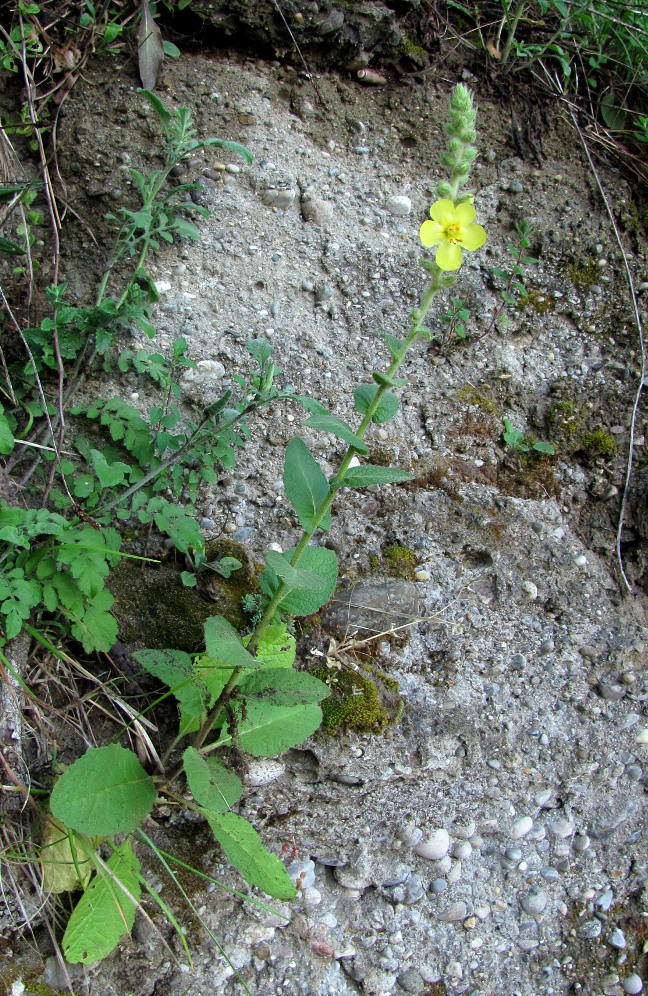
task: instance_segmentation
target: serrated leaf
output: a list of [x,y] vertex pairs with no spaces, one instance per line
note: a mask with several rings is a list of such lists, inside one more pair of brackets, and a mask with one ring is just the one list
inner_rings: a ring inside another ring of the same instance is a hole
[[276,624],[268,627],[263,633],[257,644],[256,653],[256,658],[265,665],[272,668],[284,667],[291,668],[294,662],[296,654],[296,639],[288,630],[285,624]]
[[402,482],[412,480],[412,475],[401,469],[369,465],[350,468],[345,474],[341,483],[341,487],[358,488]]
[[[376,424],[382,424],[390,420],[399,408],[398,398],[387,390],[382,396],[376,410],[370,419]],[[356,390],[354,396],[354,402],[356,409],[361,415],[365,415],[373,403],[379,388],[377,384],[362,384]]]
[[235,691],[236,696],[249,702],[251,698],[261,699],[274,705],[295,706],[317,703],[330,695],[330,690],[326,684],[307,672],[282,667],[278,668],[269,668],[245,675],[239,683]]
[[206,653],[214,662],[218,662],[223,666],[234,668],[255,668],[260,665],[245,648],[239,634],[223,616],[215,616],[207,619],[204,625]]
[[[300,560],[301,568],[317,576],[325,582],[325,586],[317,590],[293,591],[285,596],[281,604],[281,611],[296,616],[311,615],[328,602],[335,589],[337,581],[338,567],[337,557],[333,551],[323,547],[306,547]],[[259,577],[259,583],[263,593],[271,597],[275,593],[279,582],[274,570],[269,566]],[[289,550],[283,555],[289,560],[295,550]]]
[[147,0],[142,0],[141,9],[141,19],[136,35],[138,47],[138,68],[143,87],[150,91],[155,88],[164,59],[164,53],[161,32],[153,17]]
[[351,445],[360,453],[365,454],[368,452],[368,448],[364,442],[356,435],[351,427],[342,420],[327,413],[323,415],[314,414],[306,420],[305,425],[323,431],[331,433]]
[[276,703],[269,697],[258,700],[253,698],[246,701],[243,709],[240,703],[236,704],[237,718],[236,729],[232,730],[228,723],[217,742],[224,747],[234,743],[245,752],[257,757],[274,756],[300,744],[315,732],[321,724],[322,714],[320,707],[315,703],[300,704],[296,705]]
[[57,894],[86,888],[95,866],[87,852],[87,843],[84,847],[77,836],[60,824],[50,820],[45,825],[40,845],[39,856],[42,873],[42,885],[45,892]]
[[191,659],[187,653],[172,649],[147,649],[133,652],[133,656],[145,670],[170,688],[179,705],[181,713],[179,735],[198,731],[201,719],[206,709],[206,691],[197,678]]
[[291,900],[296,897],[296,890],[282,862],[266,848],[255,829],[244,819],[232,813],[217,814],[206,813],[206,818],[215,837],[231,864],[234,865],[248,884],[259,889],[276,899]]
[[81,618],[72,625],[71,630],[73,636],[80,641],[87,652],[101,651],[108,652],[112,648],[116,641],[118,633],[118,623],[109,611],[114,603],[114,598],[105,588],[101,588],[90,600],[85,602],[83,614]]
[[[122,936],[132,928],[141,890],[138,861],[133,852],[130,843],[127,839],[114,852],[106,864],[108,870],[100,869],[74,910],[67,926],[62,942],[63,952],[67,961],[72,964],[80,963],[89,964],[104,958],[113,951]],[[123,884],[129,896],[121,889],[118,883]]]
[[50,807],[54,817],[70,828],[84,834],[108,836],[133,830],[147,817],[155,801],[156,790],[154,781],[144,770],[134,753],[115,743],[103,747],[90,749],[57,779],[50,800]]
[[[283,478],[286,494],[297,514],[302,528],[306,531],[311,531],[315,522],[316,514],[329,494],[329,484],[318,463],[312,456],[303,440],[297,436],[292,438],[286,447]],[[325,531],[330,530],[331,516],[329,508],[319,523],[319,527]]]
[[214,813],[227,812],[240,798],[243,792],[243,784],[234,771],[228,768],[217,758],[205,758],[196,750],[190,747],[183,753],[183,764],[189,787],[196,802]]

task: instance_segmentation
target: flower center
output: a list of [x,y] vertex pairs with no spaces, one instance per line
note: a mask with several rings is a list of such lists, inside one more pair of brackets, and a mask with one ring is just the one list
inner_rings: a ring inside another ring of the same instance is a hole
[[446,239],[454,243],[461,241],[461,227],[458,221],[447,222],[444,228],[444,235]]

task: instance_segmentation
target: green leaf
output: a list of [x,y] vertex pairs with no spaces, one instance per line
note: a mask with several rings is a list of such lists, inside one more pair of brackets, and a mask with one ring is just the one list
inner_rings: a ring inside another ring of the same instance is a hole
[[[309,546],[304,551],[300,560],[301,570],[315,575],[324,582],[324,587],[315,590],[293,591],[287,594],[283,599],[280,607],[282,612],[297,616],[311,615],[328,602],[335,589],[338,571],[338,561],[334,552],[326,548]],[[270,564],[258,578],[262,592],[266,595],[272,597],[277,589],[279,581],[276,573]],[[295,550],[287,550],[283,556],[288,562]]]
[[390,334],[382,334],[382,337],[387,345],[389,350],[390,354],[392,360],[397,360],[400,356],[403,346],[402,342]]
[[166,108],[160,98],[148,89],[140,88],[137,90],[145,98],[156,113],[161,123],[166,130],[171,120],[171,114]]
[[6,416],[2,414],[2,405],[0,405],[0,455],[5,456],[11,452],[15,444],[14,436]]
[[379,385],[383,385],[389,387],[394,387],[399,388],[407,386],[410,382],[405,379],[399,378],[394,378],[380,372],[374,372],[372,375],[375,382]]
[[169,41],[165,40],[163,42],[163,51],[165,55],[171,58],[178,58],[181,56],[181,52],[178,47]]
[[351,427],[342,420],[334,416],[328,414],[322,415],[314,414],[304,423],[306,426],[328,432],[342,439],[361,453],[366,455],[368,448],[364,442],[356,435]]
[[81,619],[74,623],[71,628],[72,635],[81,642],[85,650],[89,653],[96,651],[108,652],[116,641],[118,633],[118,623],[109,611],[115,600],[108,590],[102,588],[90,600],[86,601]]
[[533,442],[533,450],[537,452],[549,455],[554,455],[555,451],[554,446],[547,442],[539,441]]
[[189,238],[196,241],[200,240],[201,236],[200,230],[191,222],[186,219],[177,216],[173,221],[173,229],[183,238]]
[[23,255],[27,252],[23,247],[3,237],[0,237],[0,253],[7,255]]
[[229,151],[241,156],[250,164],[253,162],[253,156],[247,148],[238,143],[231,141],[226,141],[216,138],[211,138],[199,143],[197,147],[204,147],[217,146],[225,148]]
[[55,817],[73,830],[90,836],[95,835],[109,836],[119,833],[126,833],[136,828],[150,813],[156,797],[155,783],[142,767],[134,753],[115,743],[103,747],[90,749],[57,779],[50,800],[50,808]]
[[[104,958],[113,951],[122,936],[132,928],[141,891],[138,861],[133,853],[131,843],[127,840],[117,847],[107,863],[107,870],[100,869],[74,910],[67,926],[62,942],[63,952],[67,961],[72,964],[80,963],[90,964]],[[129,896],[120,888],[120,882],[127,891]]]
[[89,452],[93,466],[102,487],[112,487],[124,483],[126,475],[130,470],[130,466],[119,461],[109,464],[104,454],[95,449],[90,449]]
[[[320,707],[315,703],[300,704],[296,705],[276,703],[271,698],[253,699],[246,700],[243,708],[240,703],[236,703],[237,722],[235,731],[227,724],[218,742],[219,746],[235,744],[244,751],[256,757],[273,756],[300,744],[315,732],[321,724],[322,714]],[[296,673],[280,669],[285,674]]]
[[[297,514],[302,528],[309,532],[314,526],[316,515],[329,494],[329,484],[318,463],[312,456],[303,440],[296,436],[291,439],[286,448],[283,477],[286,494]],[[330,530],[331,516],[329,508],[319,523],[319,527],[325,531]]]
[[42,886],[47,893],[57,894],[85,889],[91,877],[94,865],[88,853],[88,847],[83,845],[75,834],[60,824],[50,820],[45,824],[40,845],[39,856],[42,872]]
[[245,675],[239,683],[235,691],[236,697],[248,702],[253,698],[263,699],[266,704],[289,706],[305,705],[319,702],[330,695],[330,690],[326,684],[307,672],[299,671],[289,668],[280,667],[278,668],[269,668]]
[[256,654],[257,660],[272,668],[284,667],[289,668],[293,665],[296,654],[296,639],[288,630],[286,624],[276,624],[268,627],[263,633],[257,645]]
[[216,758],[205,758],[196,750],[190,747],[183,753],[183,764],[189,787],[196,802],[213,813],[227,812],[240,798],[243,792],[243,784],[236,774]]
[[218,662],[223,666],[234,668],[255,668],[260,665],[245,648],[239,634],[223,616],[215,616],[207,619],[204,626],[206,653],[214,662]]
[[303,592],[318,591],[325,586],[325,581],[317,575],[302,568],[292,567],[288,555],[274,551],[267,551],[265,557],[268,565],[282,582],[289,591]]
[[133,652],[133,656],[145,670],[170,688],[179,705],[181,713],[179,735],[198,731],[202,717],[206,710],[206,690],[197,678],[191,659],[187,653],[173,649],[148,649]]
[[248,884],[259,889],[276,899],[289,900],[296,898],[296,890],[282,862],[266,848],[255,829],[244,819],[232,813],[215,814],[205,813],[206,818],[213,833],[230,863],[234,865]]
[[401,469],[378,466],[367,465],[349,468],[341,481],[341,487],[358,488],[363,488],[371,486],[402,482],[412,480],[412,475]]
[[627,108],[623,105],[623,100],[618,98],[614,90],[610,87],[604,94],[601,99],[600,104],[601,115],[606,126],[613,131],[624,131],[628,113]]
[[[390,420],[398,409],[399,405],[398,397],[388,391],[383,394],[376,410],[370,419],[376,424],[382,424]],[[365,415],[373,403],[379,388],[377,384],[362,384],[356,390],[354,396],[355,407],[359,414]]]

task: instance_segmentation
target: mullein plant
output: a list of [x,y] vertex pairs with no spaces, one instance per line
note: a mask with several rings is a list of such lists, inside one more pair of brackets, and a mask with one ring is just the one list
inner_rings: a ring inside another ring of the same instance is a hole
[[[228,755],[275,756],[298,745],[315,732],[322,722],[321,701],[330,694],[329,686],[304,670],[295,670],[296,642],[290,628],[292,617],[313,615],[330,600],[337,584],[338,562],[332,549],[312,543],[315,534],[331,528],[331,507],[340,489],[362,489],[411,479],[402,469],[367,464],[368,446],[363,439],[372,425],[382,425],[394,416],[400,404],[394,391],[408,382],[396,376],[414,342],[432,338],[424,320],[436,296],[454,285],[464,250],[474,251],[486,242],[486,232],[476,222],[470,194],[459,195],[476,157],[473,100],[469,89],[459,84],[452,93],[448,150],[443,160],[451,178],[437,187],[440,198],[430,207],[431,220],[422,223],[420,238],[426,248],[436,247],[436,260],[421,260],[430,278],[410,319],[410,328],[404,338],[384,335],[391,360],[385,371],[375,371],[372,384],[360,383],[353,398],[360,421],[356,429],[310,398],[298,399],[310,414],[304,426],[333,434],[348,445],[336,473],[329,480],[299,435],[286,446],[283,478],[286,496],[296,513],[303,531],[297,546],[286,551],[268,550],[259,580],[259,620],[252,633],[243,638],[222,615],[205,622],[205,652],[194,657],[173,649],[135,651],[138,664],[169,688],[179,707],[179,730],[160,757],[157,774],[149,775],[134,752],[115,743],[89,750],[60,776],[49,799],[53,834],[41,850],[47,891],[85,890],[70,919],[61,945],[68,961],[90,963],[108,954],[132,925],[142,887],[150,891],[130,842],[131,835],[156,849],[142,829],[159,797],[193,810],[206,820],[226,856],[249,884],[277,899],[295,899],[298,887],[279,858],[268,851],[254,828],[232,810],[245,789],[236,772],[225,763]],[[63,862],[71,872],[72,883],[56,884],[50,879]],[[95,870],[89,882],[78,858],[87,858]],[[112,853],[106,862],[95,855],[99,841]]]

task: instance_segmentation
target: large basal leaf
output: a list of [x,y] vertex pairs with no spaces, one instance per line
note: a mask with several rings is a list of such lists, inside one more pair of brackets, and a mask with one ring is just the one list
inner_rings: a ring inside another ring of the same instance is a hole
[[[300,437],[296,436],[286,446],[283,480],[286,494],[297,514],[301,525],[306,532],[313,528],[316,513],[329,494],[329,484],[317,461],[311,455],[306,445]],[[326,532],[330,529],[331,520],[330,508],[320,522],[319,527]]]
[[54,816],[68,827],[89,836],[96,835],[108,836],[133,830],[142,823],[151,810],[156,798],[156,789],[153,780],[142,767],[134,753],[115,743],[99,748],[92,748],[63,773],[54,786],[50,800],[50,807]]
[[[372,421],[376,424],[382,424],[390,420],[396,412],[399,406],[398,398],[387,390],[382,396],[376,410],[372,416]],[[372,404],[379,389],[377,384],[364,384],[356,389],[354,396],[354,403],[357,411],[362,415],[366,414]]]
[[230,668],[254,668],[260,665],[245,648],[239,634],[223,616],[215,616],[207,619],[204,626],[205,638],[205,643],[207,654],[213,661]]
[[368,465],[349,468],[341,481],[341,487],[362,488],[371,486],[402,482],[412,480],[412,475],[400,469]]
[[194,670],[191,658],[184,652],[170,649],[156,650],[152,648],[134,652],[133,656],[147,672],[169,687],[179,704],[181,712],[180,734],[195,732],[199,727],[201,718],[207,707],[205,687],[199,680]]
[[282,705],[265,698],[248,700],[243,708],[237,703],[237,720],[235,732],[228,725],[221,736],[219,744],[224,745],[237,744],[244,751],[256,757],[274,756],[302,743],[320,727],[323,713],[317,704]]
[[256,653],[256,659],[271,668],[291,668],[294,662],[296,654],[296,639],[288,630],[285,624],[276,624],[268,627],[263,633],[257,644]]
[[183,755],[183,764],[189,787],[195,800],[198,804],[215,813],[226,812],[240,799],[244,787],[237,775],[217,758],[204,757],[193,748],[188,748]]
[[[330,600],[337,582],[338,562],[334,552],[326,548],[309,546],[304,551],[300,560],[300,568],[318,576],[326,584],[316,590],[292,591],[285,596],[280,606],[281,611],[296,616],[312,615]],[[269,565],[258,578],[262,592],[266,595],[272,597],[277,589],[279,581],[273,568]],[[285,551],[284,557],[289,560],[295,550]]]
[[248,884],[259,889],[276,899],[289,900],[296,898],[296,890],[281,861],[267,849],[256,831],[246,820],[232,813],[217,814],[205,813],[210,828],[231,864],[234,865]]
[[245,701],[255,698],[274,705],[291,706],[302,705],[319,702],[330,695],[330,689],[326,684],[307,672],[284,668],[265,668],[259,671],[245,675],[237,687],[235,695]]
[[76,834],[69,830],[59,823],[51,820],[46,823],[42,836],[39,855],[42,873],[42,884],[44,892],[54,894],[74,891],[86,888],[95,865],[88,853],[88,846],[81,844]]
[[[64,956],[69,963],[91,964],[104,958],[112,952],[123,935],[132,928],[141,890],[139,878],[139,865],[128,840],[117,848],[107,863],[108,871],[100,869],[74,910],[67,926],[62,943]],[[119,881],[123,884],[132,899],[119,887]]]

